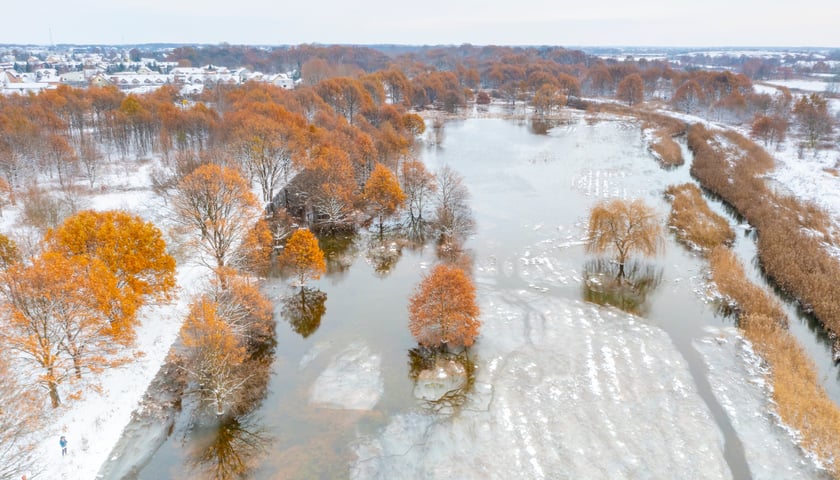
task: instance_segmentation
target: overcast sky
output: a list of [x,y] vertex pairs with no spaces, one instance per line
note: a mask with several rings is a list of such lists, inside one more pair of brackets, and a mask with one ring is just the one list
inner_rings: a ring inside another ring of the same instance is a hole
[[667,0],[599,0],[571,2],[567,0],[423,0],[409,3],[395,0],[177,0],[42,0],[32,4],[20,0],[4,2],[0,27],[0,43],[64,43],[133,44],[158,42],[177,43],[285,44],[320,43],[473,44],[595,46],[625,45],[642,46],[811,46],[840,47],[840,0]]

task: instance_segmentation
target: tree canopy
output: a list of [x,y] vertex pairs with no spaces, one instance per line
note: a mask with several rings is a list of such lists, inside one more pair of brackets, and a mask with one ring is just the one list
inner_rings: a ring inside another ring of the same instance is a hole
[[281,259],[281,263],[287,266],[291,269],[298,280],[298,284],[303,287],[308,279],[320,279],[320,275],[326,271],[326,266],[323,252],[319,247],[317,238],[307,229],[298,229],[291,235],[286,244]]
[[455,266],[440,263],[432,271],[416,288],[409,302],[409,329],[420,345],[427,347],[468,347],[473,345],[481,324],[479,317],[480,310],[476,302],[475,286],[463,270]]
[[586,250],[591,253],[601,253],[610,252],[616,254],[616,261],[620,264],[619,277],[624,275],[624,266],[630,254],[635,252],[647,256],[653,256],[660,252],[663,245],[663,232],[658,218],[654,209],[645,204],[643,200],[637,199],[632,201],[618,199],[599,202],[590,210]]

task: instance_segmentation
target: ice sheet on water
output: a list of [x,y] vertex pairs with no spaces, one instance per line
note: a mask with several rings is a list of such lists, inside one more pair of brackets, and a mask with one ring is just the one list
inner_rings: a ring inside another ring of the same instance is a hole
[[626,315],[580,303],[524,292],[505,298],[496,293],[482,302],[484,324],[481,342],[473,349],[478,359],[486,362],[477,366],[477,383],[492,385],[492,390],[476,395],[457,415],[436,417],[430,414],[410,413],[395,416],[379,435],[361,439],[351,477],[356,479],[391,478],[547,478],[730,478],[730,473],[723,456],[723,438],[696,390],[686,363],[664,332]]
[[355,341],[334,356],[326,369],[321,373],[312,386],[310,393],[310,404],[327,408],[357,410],[370,410],[377,404],[384,391],[384,382],[381,370],[381,356],[372,352],[366,344],[360,341]]
[[820,478],[816,466],[802,455],[787,429],[779,424],[778,418],[771,414],[773,410],[770,400],[770,393],[760,359],[754,354],[750,345],[733,328],[717,329],[709,328],[709,338],[694,342],[694,347],[701,355],[708,368],[708,377],[714,394],[726,412],[743,445],[746,459],[754,480],[783,478],[792,480]]

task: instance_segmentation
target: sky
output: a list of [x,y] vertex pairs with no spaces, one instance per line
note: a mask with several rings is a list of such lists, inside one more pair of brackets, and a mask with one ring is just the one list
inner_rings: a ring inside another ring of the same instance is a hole
[[3,2],[0,43],[27,44],[75,43],[79,44],[218,43],[272,45],[309,43],[434,45],[438,44],[604,46],[810,46],[840,48],[840,0],[690,0],[596,0],[571,2],[564,0],[425,0],[413,3],[390,0],[124,0],[105,2],[98,0],[39,0],[36,10],[24,1]]

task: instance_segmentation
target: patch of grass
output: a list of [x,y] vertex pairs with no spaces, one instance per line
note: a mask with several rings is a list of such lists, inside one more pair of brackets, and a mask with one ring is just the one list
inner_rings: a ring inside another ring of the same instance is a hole
[[709,256],[713,282],[717,285],[719,292],[729,301],[739,315],[759,315],[765,318],[772,319],[777,325],[787,327],[787,318],[779,302],[768,293],[748,280],[741,264],[735,255],[728,247],[716,247],[711,252]]
[[666,196],[671,200],[671,212],[669,218],[669,225],[675,229],[677,239],[681,242],[702,251],[707,252],[718,246],[730,245],[734,242],[735,236],[734,232],[725,218],[711,211],[700,190],[696,185],[689,183],[680,185],[670,186],[665,191]]
[[[759,260],[766,274],[781,288],[794,296],[824,324],[825,328],[836,333],[840,331],[840,263],[825,246],[838,243],[830,234],[830,220],[827,214],[811,203],[774,193],[761,178],[773,165],[773,159],[759,146],[735,133],[714,133],[697,124],[689,129],[688,142],[695,156],[691,172],[706,187],[725,200],[757,230]],[[749,287],[741,267],[733,265],[734,256],[725,254],[718,247],[711,257],[713,275],[720,291],[737,305],[740,325],[759,353],[770,366],[773,374],[773,395],[782,421],[801,432],[803,447],[819,455],[835,478],[840,478],[840,408],[830,400],[819,382],[812,362],[779,320],[779,311],[766,293],[755,286]]]
[[654,141],[651,141],[650,148],[656,155],[661,163],[666,167],[676,167],[684,164],[684,160],[680,146],[666,130],[662,129],[657,129],[654,133]]

